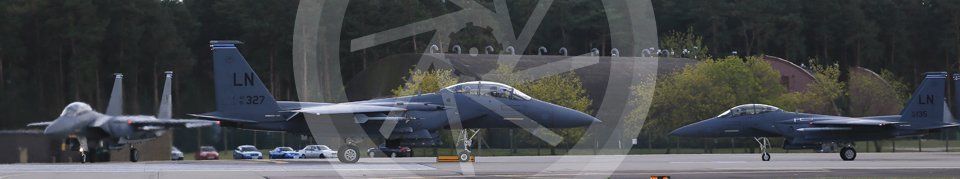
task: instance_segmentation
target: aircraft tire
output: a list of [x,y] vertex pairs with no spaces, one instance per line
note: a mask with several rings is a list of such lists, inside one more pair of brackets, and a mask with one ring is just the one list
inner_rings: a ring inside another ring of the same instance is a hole
[[340,162],[345,163],[357,163],[359,160],[360,156],[358,147],[354,145],[344,145],[346,146],[341,146],[340,150],[337,155]]
[[130,161],[133,162],[137,162],[139,159],[139,151],[135,148],[131,148],[130,151]]
[[768,153],[763,153],[761,156],[762,161],[770,161],[771,157],[772,156]]
[[840,150],[840,156],[842,160],[847,161],[852,161],[856,159],[857,154],[856,150],[850,147],[845,147]]
[[471,153],[468,151],[463,151],[458,154],[458,160],[461,162],[469,162],[470,160]]

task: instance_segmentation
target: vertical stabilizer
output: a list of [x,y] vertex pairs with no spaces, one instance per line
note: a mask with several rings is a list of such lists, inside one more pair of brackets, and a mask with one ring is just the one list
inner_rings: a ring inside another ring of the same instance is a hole
[[943,125],[946,109],[945,91],[947,74],[946,72],[928,72],[919,86],[910,99],[901,113],[901,122],[905,122],[910,124],[910,128],[921,129],[934,128]]
[[256,116],[247,120],[257,121],[266,120],[279,120],[271,117],[276,117],[280,109],[271,93],[269,92],[264,84],[239,51],[236,45],[241,43],[237,41],[210,41],[213,53],[213,57],[216,104],[217,112],[223,115],[234,116]]
[[115,79],[113,87],[111,94],[105,114],[117,116],[118,115],[122,115],[123,111],[123,94],[122,89],[123,91],[122,83],[123,75],[119,73],[114,73]]
[[158,111],[157,118],[160,119],[172,119],[172,97],[171,86],[173,75],[173,71],[166,71],[164,77],[165,75],[165,80],[162,93],[161,100]]
[[[960,115],[960,73],[958,73],[952,75],[953,88],[952,104],[952,108],[953,116],[957,116]],[[956,122],[956,118],[954,118],[950,120],[954,120],[954,122]]]

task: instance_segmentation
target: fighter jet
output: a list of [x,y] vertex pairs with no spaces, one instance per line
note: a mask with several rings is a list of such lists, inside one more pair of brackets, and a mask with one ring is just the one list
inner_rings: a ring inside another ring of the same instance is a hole
[[[145,142],[159,137],[171,128],[191,128],[216,126],[219,122],[204,120],[171,120],[172,111],[171,80],[174,74],[168,70],[165,75],[166,80],[164,84],[160,106],[157,116],[128,116],[122,115],[122,81],[123,75],[115,74],[115,81],[106,114],[102,114],[92,109],[90,105],[83,102],[74,102],[67,105],[63,110],[59,117],[52,121],[27,124],[31,127],[45,127],[43,135],[67,138],[68,143],[79,151],[81,155],[81,163],[91,161],[88,157],[88,152],[104,146],[104,142],[108,143],[106,147],[112,150],[121,150],[126,144],[135,144]],[[133,145],[130,145],[130,162],[136,162],[140,159],[138,151]],[[99,144],[94,146],[89,146],[88,143]]]
[[[245,129],[290,132],[304,134],[311,134],[304,115],[349,116],[348,118],[338,118],[330,119],[361,126],[366,137],[383,139],[387,147],[396,148],[401,146],[434,145],[440,143],[438,131],[451,128],[452,124],[460,125],[464,129],[497,128],[517,128],[519,123],[525,125],[538,124],[545,128],[566,128],[587,126],[601,121],[590,115],[571,109],[535,99],[512,87],[500,83],[485,81],[475,81],[456,84],[431,93],[408,96],[341,103],[324,103],[285,101],[276,101],[237,49],[238,41],[211,41],[214,64],[214,80],[217,111],[192,115],[196,117],[223,122],[223,126],[231,126]],[[355,164],[359,159],[359,150],[355,140],[345,137],[346,144],[340,147],[337,158],[342,162]],[[458,140],[465,147],[458,154],[461,161],[469,160],[470,152],[468,148],[470,141],[476,134],[475,129],[472,136],[462,132]],[[356,136],[352,133],[343,135]]]
[[[808,149],[825,150],[843,146],[839,152],[841,159],[845,161],[851,161],[856,158],[857,153],[853,146],[854,141],[867,141],[920,136],[959,125],[947,107],[945,98],[946,72],[931,72],[925,74],[925,78],[899,115],[863,117],[848,117],[792,112],[785,111],[773,106],[760,104],[747,104],[738,106],[724,112],[718,116],[682,127],[672,131],[671,135],[685,137],[752,137],[760,144],[762,161],[770,161],[770,155],[766,150],[771,146],[767,137],[781,137],[785,138],[783,149]],[[957,83],[960,76],[955,75],[954,83]]]

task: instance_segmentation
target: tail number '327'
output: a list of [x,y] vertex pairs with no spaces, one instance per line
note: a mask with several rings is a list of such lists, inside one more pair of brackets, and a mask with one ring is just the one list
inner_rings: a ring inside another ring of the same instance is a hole
[[250,96],[235,96],[235,100],[239,102],[236,104],[241,104],[245,105],[252,104],[261,104],[264,102],[265,98],[265,96],[259,95],[254,95]]

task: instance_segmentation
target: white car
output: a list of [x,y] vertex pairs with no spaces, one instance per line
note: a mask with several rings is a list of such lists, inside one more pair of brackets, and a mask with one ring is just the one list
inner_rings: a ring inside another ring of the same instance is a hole
[[298,151],[302,154],[303,154],[303,158],[320,158],[337,157],[337,151],[331,149],[325,145],[309,145]]
[[176,147],[171,147],[171,160],[183,160],[184,158],[184,154]]

